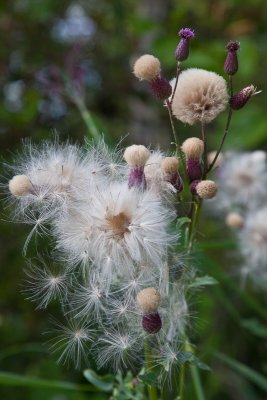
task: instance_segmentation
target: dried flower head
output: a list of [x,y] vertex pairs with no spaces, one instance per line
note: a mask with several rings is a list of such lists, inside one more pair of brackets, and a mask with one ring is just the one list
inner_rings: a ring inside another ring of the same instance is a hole
[[227,223],[225,224],[232,228],[240,228],[242,227],[244,223],[244,219],[241,215],[236,212],[232,212],[228,214],[227,214],[225,222]]
[[144,167],[144,166],[150,155],[150,152],[145,146],[141,145],[133,145],[126,148],[124,154],[124,158],[128,164],[132,167]]
[[182,145],[181,148],[185,155],[187,159],[194,160],[198,160],[201,158],[204,151],[204,145],[203,140],[200,139],[196,137],[192,137],[185,140]]
[[[209,123],[215,119],[221,112],[225,110],[228,100],[227,88],[226,81],[222,77],[215,73],[201,69],[192,68],[182,72],[180,75],[172,104],[173,115],[182,122],[192,125],[198,122],[205,123]],[[174,85],[173,80],[171,83]]]
[[177,158],[175,157],[166,157],[162,160],[161,165],[161,167],[164,173],[169,174],[173,174],[177,172],[178,170],[179,162]]
[[257,93],[255,86],[254,88],[253,84],[242,89],[237,93],[232,96],[230,100],[230,105],[233,110],[238,110],[244,107],[245,105],[251,97],[261,92],[262,91],[258,91]]
[[31,182],[28,176],[24,175],[15,175],[9,182],[9,189],[13,196],[24,196],[29,194],[32,193],[33,189],[32,183]]
[[136,300],[143,313],[146,314],[154,312],[156,312],[159,306],[160,302],[160,294],[157,289],[153,287],[149,287],[142,290],[137,294],[137,296]]
[[196,186],[196,192],[200,198],[205,199],[210,199],[214,197],[216,195],[217,191],[217,186],[214,181],[208,180],[202,180],[204,181],[200,181]]
[[[224,157],[222,153],[220,153],[216,160],[215,164],[214,164],[213,168],[217,168],[221,166],[222,166],[224,158]],[[208,164],[211,165],[217,153],[217,151],[212,151],[208,153],[207,158]]]
[[161,67],[159,59],[155,57],[152,55],[146,54],[137,59],[134,65],[133,73],[138,79],[143,80],[151,81],[159,76],[161,71]]

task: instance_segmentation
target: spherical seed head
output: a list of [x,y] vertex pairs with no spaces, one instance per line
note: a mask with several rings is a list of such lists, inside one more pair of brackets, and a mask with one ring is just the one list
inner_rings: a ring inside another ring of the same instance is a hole
[[127,163],[132,167],[143,167],[148,159],[150,155],[150,152],[145,146],[141,145],[133,145],[126,148],[123,156]]
[[177,158],[173,157],[167,157],[162,160],[161,167],[162,171],[167,174],[173,174],[177,172],[178,170],[179,162]]
[[148,333],[153,334],[158,333],[162,326],[162,322],[160,316],[158,312],[153,313],[145,314],[142,319],[142,325],[144,330]]
[[244,221],[243,217],[239,214],[235,212],[230,212],[226,217],[225,223],[230,227],[235,228],[240,228],[243,226],[244,222]]
[[210,199],[214,197],[216,195],[217,191],[217,186],[214,181],[208,180],[202,180],[204,181],[200,181],[196,186],[196,192],[199,197],[203,199]]
[[199,160],[201,157],[204,151],[204,144],[202,140],[198,138],[194,137],[190,138],[189,138],[184,141],[181,148],[185,155],[187,159],[194,160]]
[[161,68],[159,59],[155,57],[152,55],[146,54],[137,59],[134,65],[133,72],[136,77],[141,80],[146,80],[150,81],[154,79],[158,76],[160,75]]
[[15,196],[24,196],[30,193],[32,189],[32,185],[30,180],[28,176],[24,175],[15,175],[9,182],[9,189],[11,193]]
[[242,89],[236,94],[231,97],[230,101],[230,105],[233,110],[238,110],[242,108],[253,95],[257,94],[256,89],[253,85],[251,85]]
[[157,289],[153,287],[149,287],[144,289],[137,294],[137,299],[136,297],[137,302],[143,313],[147,314],[150,313],[156,312],[160,303],[160,294]]

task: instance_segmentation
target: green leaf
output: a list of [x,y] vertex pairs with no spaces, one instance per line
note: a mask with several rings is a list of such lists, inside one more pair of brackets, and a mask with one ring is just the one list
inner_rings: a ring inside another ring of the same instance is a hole
[[81,385],[73,383],[68,382],[60,381],[47,380],[29,376],[24,376],[12,373],[0,371],[0,385],[10,386],[33,387],[41,388],[46,389],[58,389],[62,390],[81,391],[85,391],[96,392],[100,390],[90,385]]
[[212,277],[207,275],[206,276],[200,277],[196,277],[195,279],[190,285],[191,289],[193,287],[199,287],[203,286],[212,285],[218,284],[218,281]]
[[245,365],[219,352],[216,352],[215,355],[216,357],[229,366],[234,370],[242,375],[263,390],[267,392],[267,378],[266,378],[257,372]]
[[263,338],[267,338],[267,328],[256,319],[254,318],[250,319],[243,319],[241,323],[243,327],[244,327],[251,333],[258,337]]
[[139,379],[144,383],[147,385],[152,386],[156,386],[157,384],[157,375],[153,372],[144,372],[139,374]]
[[177,222],[176,226],[177,228],[181,228],[183,225],[188,224],[191,222],[191,219],[187,217],[182,217],[178,219]]
[[83,371],[83,373],[84,377],[93,385],[97,388],[101,390],[101,391],[110,392],[112,391],[114,382],[114,376],[112,375],[98,376],[94,371],[90,369],[87,369]]

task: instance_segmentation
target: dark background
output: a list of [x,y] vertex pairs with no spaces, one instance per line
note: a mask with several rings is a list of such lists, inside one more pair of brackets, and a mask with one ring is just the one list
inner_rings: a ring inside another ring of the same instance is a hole
[[[160,0],[96,0],[75,2],[48,0],[10,0],[0,3],[0,104],[0,144],[2,161],[10,162],[21,148],[22,139],[29,138],[35,143],[52,137],[56,131],[62,141],[68,138],[82,143],[84,137],[90,136],[82,118],[66,88],[66,82],[77,82],[96,124],[108,143],[115,144],[124,137],[123,146],[130,143],[141,143],[170,150],[171,134],[167,113],[160,103],[152,98],[146,84],[138,82],[131,73],[133,60],[142,53],[150,53],[160,58],[166,78],[172,78],[175,73],[174,51],[178,41],[177,31],[187,25],[195,30],[196,37],[191,43],[190,56],[185,65],[213,70],[222,75],[227,41],[232,39],[241,41],[239,56],[239,72],[234,78],[235,91],[252,83],[263,93],[254,97],[246,108],[235,113],[226,147],[245,150],[266,149],[267,139],[266,103],[267,97],[266,67],[267,63],[267,4],[265,0],[186,1]],[[225,353],[263,375],[267,373],[266,350],[266,332],[249,329],[244,321],[255,319],[262,327],[266,326],[266,294],[248,285],[245,290],[240,289],[233,239],[218,218],[211,221],[202,217],[199,251],[195,257],[195,263],[206,273],[217,278],[221,284],[203,290],[191,305],[195,316],[192,328],[193,341],[197,344],[197,353],[202,361],[211,366],[212,370],[202,374],[207,399],[227,399],[254,400],[267,399],[267,393],[248,377],[217,359],[216,350]],[[34,304],[24,300],[21,290],[26,262],[21,253],[24,241],[29,228],[9,222],[9,216],[3,202],[0,225],[0,272],[0,370],[52,380],[61,380],[85,383],[81,373],[56,364],[56,358],[47,354],[42,334],[47,328],[49,312],[34,311]],[[53,400],[100,398],[95,395],[61,390],[9,387],[0,380],[0,395],[2,399]],[[209,127],[209,148],[214,149],[220,140],[227,115],[223,115]],[[177,123],[180,138],[200,135],[198,127],[189,128]],[[189,380],[186,399],[195,399]],[[6,178],[6,170],[2,167],[2,183]],[[29,250],[29,255],[36,253],[34,245]]]

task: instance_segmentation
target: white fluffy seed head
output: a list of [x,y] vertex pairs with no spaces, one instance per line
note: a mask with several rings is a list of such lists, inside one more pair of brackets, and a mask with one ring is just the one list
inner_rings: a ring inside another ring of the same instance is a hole
[[192,137],[187,139],[183,142],[183,143],[181,148],[185,155],[187,159],[193,160],[197,160],[200,159],[204,151],[204,144],[202,140],[196,137]]
[[[213,168],[217,168],[222,166],[224,158],[222,153],[220,153],[213,167]],[[215,157],[217,152],[216,151],[212,151],[210,152],[209,152],[207,156],[208,164],[210,165],[213,161]]]
[[[186,70],[180,74],[172,105],[173,115],[179,120],[190,125],[197,123],[195,122],[209,123],[213,120],[223,111],[224,111],[228,103],[227,85],[224,78],[213,72],[195,68],[191,68]],[[173,80],[170,84],[174,85]]]
[[161,68],[159,59],[155,57],[152,55],[146,54],[137,59],[134,65],[134,67],[133,72],[136,77],[141,80],[146,80],[150,81],[156,78],[160,74]]
[[137,294],[137,299],[136,297],[137,302],[143,313],[148,314],[146,313],[156,312],[159,306],[160,302],[160,294],[157,289],[153,287],[149,287],[144,289]]
[[210,199],[214,197],[216,195],[217,191],[217,186],[214,181],[208,180],[203,180],[198,183],[196,187],[196,191],[199,197],[203,199]]
[[132,167],[143,167],[147,161],[150,155],[150,152],[145,146],[141,145],[133,145],[126,148],[124,154],[124,158],[128,164]]
[[244,220],[242,216],[236,212],[231,212],[226,216],[226,220],[225,221],[226,225],[227,225],[232,228],[240,228],[243,226],[244,222]]
[[179,162],[177,158],[173,157],[166,157],[162,160],[161,167],[162,171],[167,174],[173,174],[177,172],[178,170]]
[[28,176],[24,175],[15,175],[9,182],[9,189],[11,193],[15,196],[24,196],[30,193],[32,189],[32,185],[30,180]]

